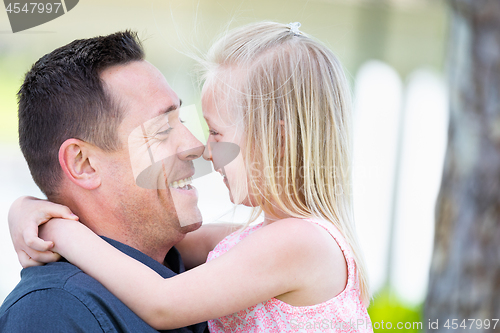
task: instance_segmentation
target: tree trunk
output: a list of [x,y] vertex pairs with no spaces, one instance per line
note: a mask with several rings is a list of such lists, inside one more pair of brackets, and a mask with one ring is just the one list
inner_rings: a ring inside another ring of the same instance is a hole
[[[500,319],[500,0],[449,0],[451,7],[451,22],[448,64],[450,83],[450,110],[449,139],[441,187],[436,206],[436,222],[434,248],[423,325],[428,332],[449,332],[458,325],[457,332],[500,332],[500,321],[495,324],[495,319]],[[483,320],[472,323],[472,319]],[[450,328],[445,327],[447,320]]]

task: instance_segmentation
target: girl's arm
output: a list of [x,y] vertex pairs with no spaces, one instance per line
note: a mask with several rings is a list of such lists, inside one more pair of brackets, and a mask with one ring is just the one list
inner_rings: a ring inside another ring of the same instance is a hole
[[43,238],[55,241],[54,249],[68,260],[99,281],[145,321],[156,329],[170,329],[182,327],[233,313],[269,299],[300,288],[302,283],[317,263],[310,262],[310,254],[317,250],[305,235],[309,226],[284,220],[275,222],[253,233],[220,257],[169,279],[164,279],[147,267],[117,250],[81,224],[77,222],[70,223],[55,219],[43,226]]
[[[32,266],[42,265],[49,262],[57,261],[60,257],[58,254],[51,251],[53,243],[49,241],[45,241],[38,237],[38,227],[52,218],[61,218],[65,219],[78,220],[77,216],[73,214],[69,208],[65,206],[53,203],[49,201],[27,196],[17,198],[11,206],[8,217],[10,232],[14,247],[18,256],[19,261],[24,268]],[[197,266],[205,262],[210,251],[225,237],[231,233],[242,227],[242,225],[225,223],[212,223],[214,224],[205,225],[195,231],[190,233],[180,242],[176,246],[180,253],[186,268],[189,269]]]
[[68,207],[53,203],[49,201],[27,196],[23,196],[15,200],[9,209],[8,220],[10,233],[13,244],[19,260],[21,264],[24,268],[31,266],[41,265],[45,263],[57,261],[60,256],[56,253],[52,252],[53,242],[45,241],[38,237],[38,227],[52,218],[56,217],[73,220],[78,220],[78,217],[72,213]]
[[185,235],[184,239],[179,242],[175,246],[179,251],[186,269],[190,269],[200,265],[206,262],[209,252],[213,250],[216,245],[224,238],[235,231],[243,227],[243,224],[221,223],[209,223],[211,224],[203,225],[198,229]]

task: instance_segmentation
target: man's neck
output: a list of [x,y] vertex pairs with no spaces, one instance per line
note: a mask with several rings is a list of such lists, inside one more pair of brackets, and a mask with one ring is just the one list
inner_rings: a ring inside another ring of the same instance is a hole
[[106,237],[127,245],[147,255],[163,265],[165,257],[168,252],[180,239],[172,239],[172,235],[165,235],[160,239],[155,240],[147,235],[142,235],[126,227],[127,224],[123,221],[119,221],[111,214],[104,210],[102,206],[91,209],[80,209],[86,206],[63,200],[59,200],[59,203],[67,206],[78,216],[80,221],[95,233],[100,236]]
[[185,236],[182,233],[174,228],[164,224],[159,228],[152,228],[138,220],[129,220],[127,214],[122,214],[123,210],[115,208],[116,202],[112,200],[107,200],[108,196],[102,196],[88,195],[88,193],[78,193],[78,195],[69,191],[61,192],[61,197],[55,198],[57,202],[70,208],[79,218],[81,222],[98,235],[110,238],[134,248],[162,264],[169,250]]
[[116,230],[112,228],[104,228],[100,226],[102,224],[90,226],[86,223],[82,221],[85,224],[98,235],[106,237],[127,245],[145,254],[161,264],[164,264],[164,262],[166,255],[176,242],[169,242],[166,240],[163,242],[155,242],[150,239],[142,239],[136,235],[130,235],[126,230]]

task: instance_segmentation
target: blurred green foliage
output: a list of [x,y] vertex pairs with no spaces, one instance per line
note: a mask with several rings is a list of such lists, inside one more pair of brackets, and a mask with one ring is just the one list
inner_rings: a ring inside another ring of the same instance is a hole
[[[374,332],[385,332],[393,330],[408,332],[423,332],[426,324],[423,321],[422,311],[423,309],[423,305],[409,305],[400,300],[395,294],[388,289],[384,289],[375,296],[368,310],[372,323]],[[403,329],[398,329],[398,322],[399,326]]]
[[19,71],[19,67],[24,66],[28,69],[28,67],[21,61],[2,57],[0,60],[0,136],[0,143],[16,143],[18,140],[18,128],[17,105],[17,99],[16,95],[22,82],[22,77],[17,73],[24,73]]

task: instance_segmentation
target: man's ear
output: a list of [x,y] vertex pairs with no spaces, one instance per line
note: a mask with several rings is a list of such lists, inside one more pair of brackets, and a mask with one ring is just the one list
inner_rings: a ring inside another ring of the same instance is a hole
[[59,153],[59,162],[65,175],[75,184],[85,189],[90,190],[98,188],[101,184],[101,178],[95,163],[98,161],[94,155],[96,147],[90,144],[80,140],[72,138],[67,140],[60,146]]

